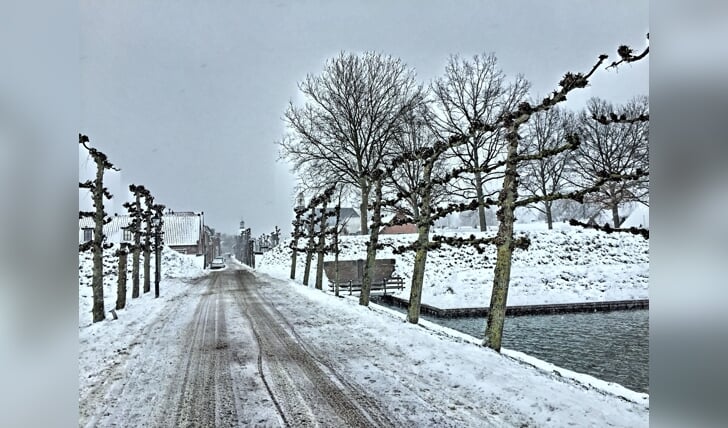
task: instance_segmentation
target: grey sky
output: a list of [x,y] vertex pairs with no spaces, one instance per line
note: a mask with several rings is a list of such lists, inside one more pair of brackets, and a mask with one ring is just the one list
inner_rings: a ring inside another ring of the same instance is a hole
[[[494,52],[507,75],[522,73],[532,84],[532,95],[543,95],[553,90],[565,71],[586,71],[602,52],[615,59],[617,46],[626,43],[639,50],[644,46],[648,23],[648,2],[522,1],[496,2],[474,1],[339,1],[311,0],[275,2],[257,1],[81,0],[81,132],[90,136],[92,144],[105,152],[122,173],[108,180],[120,214],[126,185],[133,183],[146,185],[160,202],[177,211],[205,211],[206,223],[222,232],[235,233],[241,217],[256,235],[271,231],[276,224],[288,233],[290,226],[294,179],[285,163],[278,162],[276,141],[284,134],[283,113],[289,100],[297,98],[297,83],[308,73],[320,73],[325,60],[341,51],[375,50],[397,56],[415,69],[423,84],[442,73],[448,55]],[[565,107],[578,108],[591,96],[600,96],[618,104],[648,91],[648,62],[623,66],[617,71],[599,71],[589,88],[571,96]],[[81,152],[79,169],[82,179],[91,163]],[[82,207],[89,200],[80,193]]]

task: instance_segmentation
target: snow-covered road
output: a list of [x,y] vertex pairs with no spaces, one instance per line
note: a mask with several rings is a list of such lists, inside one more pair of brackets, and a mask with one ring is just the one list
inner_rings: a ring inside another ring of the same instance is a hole
[[239,268],[213,272],[196,285],[203,290],[195,294],[172,300],[156,320],[141,331],[129,346],[120,350],[122,358],[113,364],[104,375],[107,380],[91,390],[81,402],[81,425],[92,426],[382,426],[396,425],[379,407],[377,400],[308,351],[285,318],[259,294],[260,281],[249,272]]
[[[255,272],[233,261],[228,268],[180,284],[179,293],[147,302],[160,304],[149,315],[130,318],[132,312],[122,314],[125,321],[108,321],[81,328],[80,426],[435,426],[439,427],[538,426],[647,426],[649,416],[648,397],[614,387],[615,393],[561,376],[562,369],[539,369],[540,362],[526,363],[474,344],[465,336],[426,323],[414,325],[403,322],[401,315],[377,306],[363,307],[355,302]],[[92,359],[92,353],[105,355]]]

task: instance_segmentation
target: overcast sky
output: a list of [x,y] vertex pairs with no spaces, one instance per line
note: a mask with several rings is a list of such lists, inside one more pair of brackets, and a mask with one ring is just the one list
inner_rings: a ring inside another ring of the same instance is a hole
[[[153,192],[157,201],[177,211],[204,211],[206,224],[223,233],[236,233],[241,218],[255,235],[270,232],[276,224],[288,233],[292,215],[294,178],[287,164],[277,160],[277,141],[284,133],[283,113],[289,100],[297,100],[297,85],[307,73],[320,73],[326,59],[342,51],[374,50],[396,56],[415,69],[423,84],[442,73],[448,55],[494,52],[507,75],[523,74],[532,84],[532,95],[544,95],[555,89],[565,71],[586,72],[602,52],[615,59],[617,46],[626,43],[641,51],[648,28],[648,1],[519,1],[497,2],[475,1],[367,1],[301,0],[297,1],[81,0],[81,131],[123,171],[107,178],[108,186],[117,198],[111,212],[121,213],[128,183],[143,184]],[[593,95],[618,103],[648,92],[648,61],[614,70],[597,72],[589,89],[573,92],[565,106],[578,109]],[[85,153],[79,152],[79,174],[83,180],[92,164]],[[86,208],[91,198],[80,192],[80,205]]]

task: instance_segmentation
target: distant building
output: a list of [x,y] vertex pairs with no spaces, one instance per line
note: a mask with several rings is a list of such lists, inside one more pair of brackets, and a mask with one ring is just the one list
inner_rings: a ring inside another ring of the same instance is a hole
[[[359,233],[360,229],[360,216],[355,209],[342,207],[340,210],[340,221],[339,219],[340,226],[343,226],[342,234],[347,235],[354,235]],[[336,217],[332,215],[333,216],[327,218],[327,227],[332,228],[335,226],[336,221]],[[327,208],[326,213],[334,213],[334,208]],[[321,210],[320,208],[315,211],[317,216],[320,216]],[[318,223],[314,229],[318,231]]]
[[[170,212],[163,214],[163,240],[165,245],[183,254],[204,255],[208,245],[213,242],[212,237],[206,236],[203,213],[187,212]],[[103,230],[108,242],[118,244],[122,242],[133,243],[133,234],[128,229],[132,218],[128,215],[116,215],[111,218],[111,221],[103,226]],[[85,217],[79,220],[79,244],[92,239],[94,224],[93,219]],[[142,229],[146,228],[143,223]]]
[[408,234],[417,233],[417,227],[414,223],[411,218],[410,218],[400,211],[393,216],[393,220],[395,219],[399,221],[404,223],[396,225],[389,226],[385,226],[380,230],[380,234]]
[[221,248],[221,242],[220,233],[216,233],[214,229],[206,225],[203,225],[203,236],[204,242],[203,247],[205,250],[205,266],[211,262],[215,257],[219,257],[222,253]]

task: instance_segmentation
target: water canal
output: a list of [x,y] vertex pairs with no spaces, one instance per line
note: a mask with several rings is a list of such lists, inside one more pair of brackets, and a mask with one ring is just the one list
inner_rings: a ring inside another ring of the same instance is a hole
[[[620,311],[507,317],[504,328],[503,347],[525,353],[556,365],[576,372],[585,373],[606,381],[615,382],[635,391],[649,393],[649,310],[629,310]],[[454,329],[478,338],[484,338],[485,318],[479,317],[439,318],[425,315],[421,317],[440,325]],[[405,308],[385,305],[401,312],[406,312]]]

